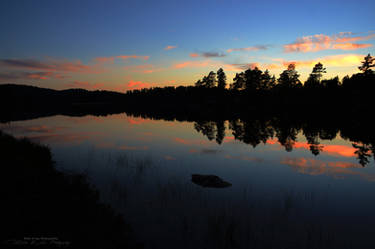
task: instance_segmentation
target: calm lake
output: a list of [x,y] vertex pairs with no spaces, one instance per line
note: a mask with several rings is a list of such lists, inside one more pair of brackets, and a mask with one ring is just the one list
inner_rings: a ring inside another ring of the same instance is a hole
[[[372,151],[359,141],[351,141],[343,136],[339,130],[314,130],[304,126],[299,127],[275,126],[277,121],[258,121],[246,122],[239,120],[187,122],[158,120],[129,116],[125,113],[100,117],[96,116],[72,117],[60,115],[24,121],[16,121],[0,125],[0,129],[17,137],[26,137],[50,146],[57,169],[87,174],[90,181],[100,192],[102,200],[121,212],[132,227],[138,239],[144,243],[145,248],[201,248],[205,247],[230,248],[260,248],[282,244],[295,249],[310,242],[313,248],[328,248],[332,245],[343,245],[347,248],[367,248],[375,231],[375,169]],[[210,174],[218,176],[233,185],[226,188],[204,188],[191,181],[191,174]]]

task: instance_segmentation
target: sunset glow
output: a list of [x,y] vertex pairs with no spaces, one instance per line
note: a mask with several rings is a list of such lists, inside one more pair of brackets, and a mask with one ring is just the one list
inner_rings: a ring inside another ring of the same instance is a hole
[[[89,1],[85,8],[75,6],[73,0],[58,4],[40,1],[26,2],[21,5],[11,2],[1,8],[0,13],[2,28],[0,67],[0,83],[27,84],[55,89],[82,88],[90,90],[102,89],[116,91],[123,91],[147,87],[166,86],[191,85],[211,71],[217,71],[221,66],[227,74],[230,84],[235,74],[255,66],[263,70],[267,69],[277,77],[286,67],[288,63],[294,62],[302,80],[306,79],[315,63],[320,62],[327,68],[326,78],[337,76],[341,78],[347,74],[356,73],[363,57],[369,53],[375,54],[375,35],[371,22],[375,6],[372,1],[366,1],[359,4],[338,1],[306,3],[295,9],[296,4],[276,1],[253,5],[245,1],[236,1],[231,4],[231,15],[223,15],[228,3],[219,4],[215,1],[177,3],[173,1],[163,1],[151,4],[124,1],[117,4],[107,4],[101,1]],[[310,26],[311,21],[321,24]],[[287,29],[284,23],[292,25]],[[267,18],[262,14],[267,10]],[[283,22],[279,21],[281,12]],[[18,21],[9,23],[10,19]]]

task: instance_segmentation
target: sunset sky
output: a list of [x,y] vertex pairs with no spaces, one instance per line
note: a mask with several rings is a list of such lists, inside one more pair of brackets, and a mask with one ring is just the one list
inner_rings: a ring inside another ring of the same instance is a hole
[[227,74],[229,83],[231,83],[235,73],[256,66],[263,70],[268,68],[277,78],[289,62],[295,62],[302,80],[306,79],[315,63],[320,62],[327,68],[327,73],[324,77],[342,76],[358,72],[357,68],[366,54],[375,55],[375,0],[351,1],[347,0],[333,1],[287,1],[241,1],[237,0],[193,1],[162,0],[148,1],[141,0],[133,1],[77,1],[2,0],[0,6],[0,83],[10,83],[27,84],[56,89],[78,88],[123,91],[144,87],[175,85],[191,85],[210,71],[215,71],[222,67]]

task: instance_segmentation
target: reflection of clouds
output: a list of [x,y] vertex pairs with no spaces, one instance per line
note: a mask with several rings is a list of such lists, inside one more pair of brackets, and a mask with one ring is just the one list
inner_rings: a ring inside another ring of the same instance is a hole
[[199,152],[202,154],[216,154],[222,151],[219,150],[211,149],[203,149]]
[[27,137],[31,139],[42,142],[63,143],[80,143],[91,138],[96,136],[102,133],[97,132],[88,132],[82,133],[61,134],[57,134],[39,135],[32,135]]
[[97,143],[96,142],[95,147],[105,149],[112,149],[121,150],[134,151],[147,150],[150,148],[147,146],[140,146],[122,145],[116,145],[116,144],[112,142],[101,141]]
[[177,159],[169,155],[165,155],[167,156],[164,156],[164,159],[170,161],[175,160]]
[[235,156],[228,154],[227,153],[224,157],[227,159],[232,159],[248,161],[261,163],[262,162],[265,160],[262,158],[255,157],[251,157],[244,155]]
[[189,145],[205,145],[209,144],[209,142],[205,140],[199,139],[186,139],[177,137],[173,139],[173,141],[180,144]]
[[206,148],[200,149],[196,149],[192,148],[191,150],[190,148],[188,152],[191,154],[207,154],[205,155],[213,154],[217,154],[222,152],[222,150],[210,149]]
[[22,126],[18,125],[14,125],[10,126],[0,126],[0,128],[6,131],[11,131],[18,133],[52,133],[67,128],[62,126],[57,126],[51,127],[44,125],[27,125]]
[[235,141],[235,140],[234,136],[226,136],[223,141],[223,143],[227,143]]
[[118,149],[123,150],[147,150],[149,149],[148,146],[133,146],[124,145],[117,147]]
[[[325,153],[332,156],[354,157],[355,157],[355,148],[349,146],[343,145],[336,145],[318,144],[324,147],[322,153]],[[298,142],[296,141],[293,146],[293,148],[299,148],[303,149],[310,150],[310,146],[311,145],[306,142]],[[280,145],[280,144],[277,139],[268,139],[266,143],[270,145]]]
[[135,117],[127,117],[126,119],[129,124],[133,125],[137,125],[147,123],[149,123],[153,120],[147,119],[146,119]]
[[[104,123],[102,122],[106,121],[106,117],[101,116],[87,115],[86,116],[78,117],[76,117],[64,116],[64,120],[70,123],[79,124],[96,123]],[[112,119],[112,116],[111,117]]]
[[308,158],[285,158],[281,160],[281,164],[287,165],[291,167],[295,171],[302,174],[313,175],[327,175],[331,176],[335,178],[345,178],[345,175],[356,175],[361,177],[369,181],[375,181],[375,174],[370,174],[362,172],[355,171],[350,169],[360,169],[364,168],[360,165],[355,163],[345,162],[337,161],[339,162],[326,162],[319,160]]

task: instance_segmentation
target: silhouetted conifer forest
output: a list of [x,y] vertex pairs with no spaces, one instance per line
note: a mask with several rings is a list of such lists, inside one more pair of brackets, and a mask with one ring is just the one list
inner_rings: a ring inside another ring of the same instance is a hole
[[27,119],[60,114],[73,116],[96,115],[105,115],[124,112],[131,116],[156,119],[187,121],[194,121],[196,130],[204,134],[210,140],[214,139],[220,144],[225,137],[224,121],[229,120],[230,128],[235,138],[254,147],[270,138],[276,137],[287,151],[291,151],[298,132],[302,131],[310,145],[311,152],[315,155],[319,154],[322,148],[319,144],[318,139],[334,139],[338,134],[354,142],[359,162],[364,166],[374,154],[375,142],[375,132],[371,122],[374,106],[372,97],[375,91],[375,73],[372,69],[375,65],[375,58],[369,54],[358,68],[360,72],[351,76],[346,76],[340,81],[338,77],[324,79],[325,67],[318,62],[303,85],[299,79],[299,75],[294,64],[290,64],[277,78],[269,74],[268,70],[262,71],[256,67],[236,74],[232,84],[227,87],[227,78],[223,69],[211,73],[196,82],[194,86],[162,87],[128,91],[124,93],[105,91],[89,91],[81,89],[72,89],[60,91],[29,86],[9,84],[0,85],[1,117],[2,122]]

